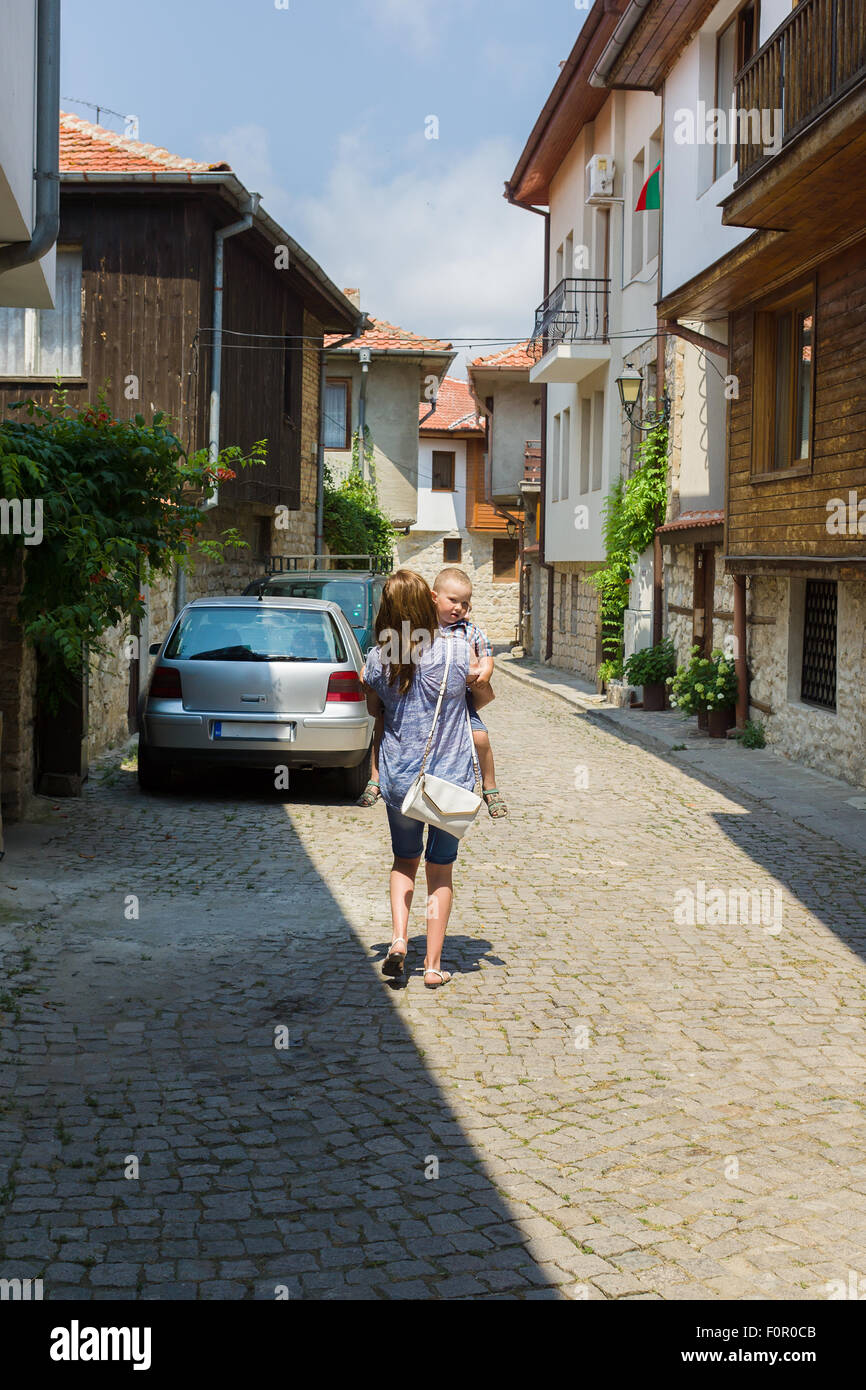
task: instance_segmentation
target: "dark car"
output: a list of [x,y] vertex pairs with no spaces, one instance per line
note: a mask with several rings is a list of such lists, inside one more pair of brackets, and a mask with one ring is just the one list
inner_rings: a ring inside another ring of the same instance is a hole
[[312,599],[338,604],[350,625],[363,655],[375,644],[375,620],[387,575],[370,570],[322,570],[288,570],[270,574],[249,584],[244,591],[244,595]]

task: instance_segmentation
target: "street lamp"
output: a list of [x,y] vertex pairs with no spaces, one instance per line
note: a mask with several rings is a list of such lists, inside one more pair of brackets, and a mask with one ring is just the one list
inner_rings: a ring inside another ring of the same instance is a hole
[[507,521],[506,528],[508,538],[512,540],[516,538],[517,532],[517,524],[513,518],[509,517]]
[[665,390],[662,399],[662,412],[652,416],[648,416],[644,422],[638,422],[633,419],[634,412],[640,400],[642,385],[642,374],[627,361],[622,373],[616,380],[623,409],[630,423],[635,427],[643,431],[649,431],[670,418],[670,400]]

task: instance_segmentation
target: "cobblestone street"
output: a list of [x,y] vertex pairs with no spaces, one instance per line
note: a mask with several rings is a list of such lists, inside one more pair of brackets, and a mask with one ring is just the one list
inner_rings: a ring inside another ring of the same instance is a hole
[[[387,904],[388,842],[384,812],[346,805],[328,778],[296,777],[286,795],[258,777],[188,781],[171,796],[144,797],[117,759],[93,774],[82,801],[40,802],[42,819],[10,830],[0,898],[2,1045],[0,1132],[3,1277],[44,1278],[45,1297],[242,1298],[826,1298],[829,1281],[866,1276],[866,1167],[864,1141],[866,882],[839,846],[720,790],[501,674],[489,723],[510,820],[481,820],[463,843],[444,961],[455,981],[438,992],[423,989],[423,894],[415,896],[408,986],[392,986],[379,973],[390,931]],[[733,921],[731,891],[771,889],[772,915]],[[710,925],[699,905],[720,889],[728,919]]]

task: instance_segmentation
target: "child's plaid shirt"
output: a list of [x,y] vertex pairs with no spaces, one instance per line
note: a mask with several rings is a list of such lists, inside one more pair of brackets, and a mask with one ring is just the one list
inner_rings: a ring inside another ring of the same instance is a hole
[[481,659],[493,656],[492,647],[485,633],[473,622],[465,617],[452,625],[442,628],[444,632],[464,635],[470,646],[474,649],[477,659]]

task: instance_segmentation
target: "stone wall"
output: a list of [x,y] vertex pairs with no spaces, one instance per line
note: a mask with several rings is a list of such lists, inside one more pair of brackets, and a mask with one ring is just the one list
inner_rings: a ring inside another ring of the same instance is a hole
[[[670,612],[670,604],[691,609],[694,603],[694,548],[692,544],[664,546],[664,577],[665,635],[673,638],[678,662],[685,664],[689,661],[693,639],[693,615]],[[724,573],[723,547],[715,545],[714,613],[731,614],[731,617],[713,617],[713,648],[725,650],[725,643],[731,644],[733,637],[734,578]]]
[[[552,664],[575,673],[594,684],[600,660],[600,615],[598,591],[588,580],[588,575],[599,567],[581,562],[564,562],[555,564],[553,573],[554,594]],[[542,635],[546,627],[546,585],[544,589],[542,613]]]
[[751,717],[764,723],[768,744],[787,757],[860,786],[866,785],[866,703],[863,686],[866,679],[866,581],[840,581],[838,587],[836,711],[828,710],[805,704],[799,698],[799,657],[788,649],[797,643],[802,620],[796,605],[796,585],[805,581],[755,575],[748,591],[748,614],[776,620],[748,626],[748,656],[751,675],[750,696],[772,709],[772,715],[752,707]]
[[[472,618],[486,633],[493,644],[509,644],[514,642],[518,623],[519,601],[519,582],[493,582],[493,536],[485,533],[463,531],[462,559],[457,567],[465,571],[473,585]],[[413,532],[408,537],[399,537],[396,549],[396,566],[416,570],[431,584],[444,565],[443,558],[443,533]]]

